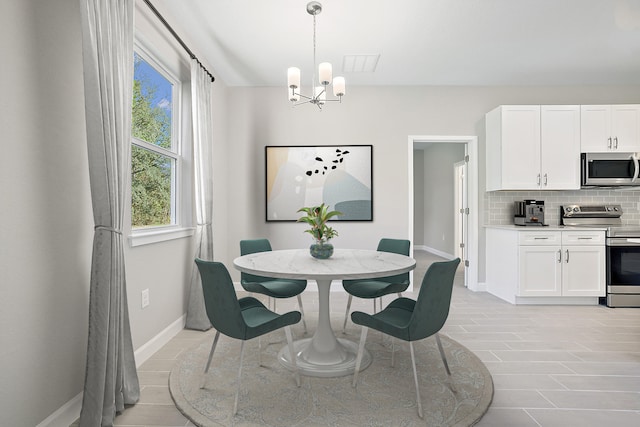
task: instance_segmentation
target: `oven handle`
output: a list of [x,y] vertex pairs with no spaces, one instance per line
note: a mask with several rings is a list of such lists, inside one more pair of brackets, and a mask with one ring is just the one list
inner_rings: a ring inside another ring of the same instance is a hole
[[608,238],[606,244],[608,246],[624,246],[631,247],[640,246],[640,238]]
[[631,157],[632,162],[633,160],[634,166],[634,173],[631,182],[636,182],[637,179],[639,175],[640,170],[639,169],[639,163],[637,155],[637,153],[633,153]]

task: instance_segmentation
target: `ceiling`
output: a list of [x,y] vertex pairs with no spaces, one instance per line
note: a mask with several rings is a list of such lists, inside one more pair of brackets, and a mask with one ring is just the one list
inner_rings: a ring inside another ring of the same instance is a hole
[[[327,61],[333,63],[334,75],[343,75],[348,85],[640,85],[640,0],[321,0],[323,11],[317,17],[317,63]],[[201,60],[212,67],[215,75],[230,86],[286,86],[287,67],[296,66],[302,70],[302,84],[311,83],[313,64],[313,17],[306,12],[306,0],[151,0],[169,22],[188,43]],[[345,55],[380,55],[374,71],[342,71]]]

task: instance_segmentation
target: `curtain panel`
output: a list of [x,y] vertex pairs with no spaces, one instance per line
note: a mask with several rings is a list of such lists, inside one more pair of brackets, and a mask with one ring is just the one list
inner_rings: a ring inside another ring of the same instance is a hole
[[124,405],[137,403],[140,394],[131,337],[125,279],[124,242],[122,230],[130,176],[131,116],[133,67],[133,36],[134,0],[80,0],[82,27],[86,125],[91,194],[95,227],[90,281],[89,326],[84,390],[80,426],[111,426],[117,412],[124,411]]
[[[191,59],[191,66],[192,108],[193,128],[194,177],[197,226],[195,236],[195,256],[205,260],[213,260],[212,209],[213,197],[212,186],[212,160],[211,149],[213,137],[212,122],[212,83],[208,75],[196,59]],[[206,313],[200,275],[195,262],[192,267],[186,325],[188,329],[206,330],[212,327]]]

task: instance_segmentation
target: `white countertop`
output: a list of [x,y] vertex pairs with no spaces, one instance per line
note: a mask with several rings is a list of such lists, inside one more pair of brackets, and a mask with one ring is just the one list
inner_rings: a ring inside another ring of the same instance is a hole
[[533,232],[538,231],[542,232],[555,231],[584,231],[588,230],[595,231],[607,231],[607,226],[597,227],[593,227],[567,226],[559,225],[537,226],[519,226],[511,224],[509,225],[485,225],[484,228],[498,229]]

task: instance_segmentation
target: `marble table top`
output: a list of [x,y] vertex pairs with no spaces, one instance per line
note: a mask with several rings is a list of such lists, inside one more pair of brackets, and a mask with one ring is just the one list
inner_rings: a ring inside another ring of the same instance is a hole
[[399,254],[369,250],[349,249],[335,249],[333,256],[325,260],[313,258],[310,254],[308,249],[294,249],[292,250],[280,250],[254,253],[236,258],[233,262],[236,269],[251,274],[281,278],[321,280],[336,279],[357,279],[389,276],[404,273],[414,269],[417,262],[412,258]]

